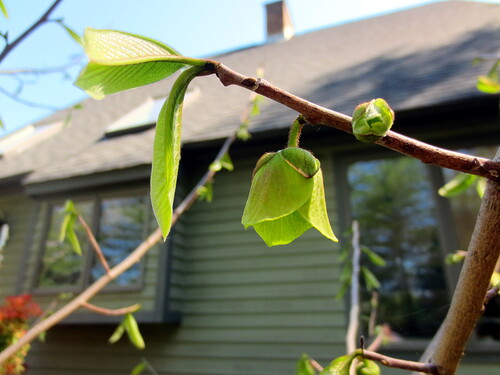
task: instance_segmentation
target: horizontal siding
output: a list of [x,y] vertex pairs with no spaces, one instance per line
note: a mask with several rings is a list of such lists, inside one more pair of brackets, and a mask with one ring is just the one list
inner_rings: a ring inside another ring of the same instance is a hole
[[2,298],[16,293],[18,277],[21,263],[23,259],[23,255],[27,241],[27,236],[31,231],[30,225],[32,224],[35,211],[35,202],[21,194],[0,194],[0,218],[9,223],[10,234],[9,239],[3,251],[3,262],[0,266],[0,295]]

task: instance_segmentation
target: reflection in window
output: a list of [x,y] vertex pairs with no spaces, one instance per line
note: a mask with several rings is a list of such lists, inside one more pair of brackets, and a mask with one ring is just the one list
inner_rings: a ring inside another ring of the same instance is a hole
[[[60,230],[64,216],[64,204],[59,204],[52,207],[51,220],[47,237],[45,244],[45,250],[43,256],[38,283],[38,287],[62,287],[75,286],[82,283],[84,261],[88,242],[87,237],[81,225],[78,221],[75,224],[75,231],[79,239],[82,246],[82,251],[84,256],[80,256],[75,253],[69,243],[59,241]],[[79,212],[85,217],[92,217],[93,205],[93,201],[82,201],[76,202]]]
[[[115,266],[134,250],[142,241],[144,234],[143,230],[145,219],[145,196],[134,197],[103,199],[101,202],[101,215],[97,240],[101,248],[106,259],[111,267]],[[127,285],[136,284],[139,282],[140,270],[138,263],[117,277],[112,283],[114,285]],[[91,271],[92,281],[94,281],[102,275],[104,271],[100,263],[96,259]]]
[[[388,160],[364,161],[351,164],[348,168],[348,178],[352,216],[360,222],[361,243],[369,247],[385,259],[387,263],[384,267],[369,266],[381,283],[378,319],[380,323],[388,322],[394,331],[408,337],[430,337],[436,331],[445,315],[448,301],[441,256],[439,248],[437,225],[431,186],[428,180],[424,166],[418,162],[408,158],[397,158]],[[363,308],[365,313],[369,312],[368,302]],[[368,301],[369,297],[365,296],[362,301]]]

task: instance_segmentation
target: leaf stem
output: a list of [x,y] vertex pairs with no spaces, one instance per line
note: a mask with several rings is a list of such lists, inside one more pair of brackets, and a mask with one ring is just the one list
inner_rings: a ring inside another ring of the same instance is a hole
[[299,147],[299,144],[301,132],[303,127],[307,122],[302,115],[299,115],[293,123],[290,128],[290,130],[288,140],[288,147]]

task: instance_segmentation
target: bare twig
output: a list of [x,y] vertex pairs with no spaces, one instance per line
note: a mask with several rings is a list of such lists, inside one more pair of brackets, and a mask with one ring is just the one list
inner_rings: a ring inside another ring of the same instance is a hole
[[27,30],[11,43],[8,43],[0,54],[0,64],[6,56],[18,45],[26,38],[35,30],[40,26],[45,23],[49,21],[49,17],[50,15],[60,3],[63,0],[56,0],[44,14],[31,26]]
[[101,264],[107,273],[111,272],[110,271],[110,268],[108,263],[103,253],[101,248],[96,239],[92,231],[84,219],[81,215],[78,215],[78,217],[79,221],[84,228],[91,244],[95,252],[96,253]]
[[311,358],[310,357],[309,362],[314,369],[319,372],[323,371],[324,368],[315,360]]
[[82,302],[81,307],[85,308],[94,312],[104,315],[113,316],[117,316],[124,315],[128,313],[132,313],[136,311],[140,308],[140,304],[135,304],[130,306],[118,309],[109,309],[94,305],[90,303],[86,302]]
[[27,100],[1,87],[0,88],[0,93],[4,95],[17,102],[30,107],[37,108],[45,109],[53,111],[56,111],[60,109],[58,108],[53,106]]
[[359,240],[360,235],[359,230],[359,224],[357,220],[352,221],[352,229],[353,233],[352,238],[352,246],[353,250],[352,263],[352,268],[350,292],[350,302],[351,306],[350,308],[348,329],[346,335],[346,346],[348,354],[356,349],[357,343],[357,337],[359,329],[359,313],[360,309],[359,304],[359,283],[360,261],[361,250]]
[[[322,107],[287,92],[275,86],[264,80],[247,77],[217,62],[208,60],[209,66],[218,77],[224,86],[235,85],[248,89],[269,98],[290,108],[302,114],[309,123],[329,126],[352,134],[351,117]],[[386,136],[375,143],[426,163],[480,176],[496,181],[500,181],[500,163],[488,159],[476,157],[444,149],[404,136],[393,131],[389,131]]]
[[425,373],[437,375],[440,375],[440,373],[437,366],[433,364],[425,363],[403,360],[386,356],[372,351],[367,350],[363,350],[361,356],[366,359],[376,361],[387,367],[398,368],[411,371],[416,371],[421,373]]
[[497,287],[492,287],[486,294],[483,304],[485,306],[489,303],[491,299],[498,295],[500,289]]

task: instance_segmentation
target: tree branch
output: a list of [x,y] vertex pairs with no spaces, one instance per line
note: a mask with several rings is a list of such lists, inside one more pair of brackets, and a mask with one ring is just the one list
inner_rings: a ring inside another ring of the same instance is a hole
[[96,253],[101,264],[107,273],[111,272],[110,271],[110,268],[108,263],[103,253],[101,248],[96,239],[92,231],[84,219],[81,215],[78,215],[78,217],[79,221],[84,228],[91,244],[95,252]]
[[390,357],[374,352],[367,350],[362,350],[361,357],[378,362],[385,366],[394,368],[398,368],[411,371],[416,371],[421,373],[425,373],[437,375],[440,375],[440,373],[437,366],[431,363],[426,363],[416,362],[398,359]]
[[[438,365],[441,375],[450,375],[454,374],[465,349],[468,340],[483,310],[484,303],[490,283],[490,279],[500,255],[500,184],[488,180],[487,186],[465,260],[460,275],[447,316],[436,336],[431,343],[435,348],[434,353],[430,355],[430,361]],[[500,160],[500,147],[499,149],[494,160]]]
[[130,306],[118,309],[109,309],[98,306],[95,305],[87,302],[82,302],[81,307],[85,308],[94,312],[104,315],[113,316],[117,316],[124,315],[128,313],[132,313],[140,309],[140,305],[139,304],[135,304]]
[[[224,86],[236,85],[258,93],[290,108],[302,114],[309,123],[329,126],[352,134],[351,117],[322,107],[287,92],[275,86],[264,80],[247,77],[231,69],[220,63],[208,60],[209,65]],[[476,175],[495,181],[500,181],[500,163],[488,159],[471,156],[433,146],[423,142],[404,136],[393,131],[389,131],[386,136],[375,143],[380,145],[419,160],[425,163]]]
[[55,111],[59,110],[59,108],[48,105],[41,103],[34,102],[24,99],[19,96],[8,91],[1,87],[0,88],[0,93],[8,97],[13,100],[30,107],[37,108],[46,109],[48,110]]
[[50,15],[59,4],[63,0],[56,0],[44,14],[30,27],[27,30],[11,43],[7,43],[3,50],[0,54],[0,64],[8,54],[20,43],[26,38],[35,30],[44,23],[48,22],[48,18]]
[[359,328],[359,313],[360,309],[359,300],[359,284],[360,262],[361,250],[360,248],[359,237],[360,239],[359,224],[355,219],[352,223],[352,246],[353,250],[352,263],[352,268],[350,294],[351,304],[349,316],[349,323],[346,335],[346,345],[348,354],[356,349],[357,341],[357,336]]

